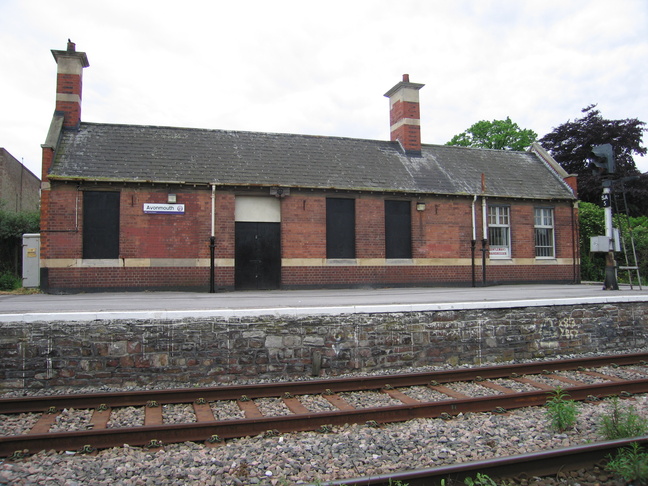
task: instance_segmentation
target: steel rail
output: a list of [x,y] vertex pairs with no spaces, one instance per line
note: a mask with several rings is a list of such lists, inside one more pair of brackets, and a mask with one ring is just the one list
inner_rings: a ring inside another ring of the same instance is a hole
[[597,464],[614,454],[618,450],[636,443],[644,446],[648,445],[648,435],[634,438],[614,440],[518,455],[423,469],[325,482],[320,486],[386,486],[395,484],[399,481],[410,486],[436,486],[452,480],[462,481],[468,477],[474,478],[477,473],[485,474],[492,478],[501,479],[520,477],[544,477],[553,476],[564,471],[571,471]]
[[580,368],[599,367],[613,364],[623,366],[648,362],[648,353],[637,353],[633,354],[579,358],[532,363],[476,367],[461,369],[417,373],[307,380],[290,382],[208,387],[97,393],[73,395],[58,395],[0,398],[0,413],[42,412],[49,409],[80,408],[96,408],[103,405],[110,407],[141,406],[151,401],[168,404],[179,403],[188,403],[198,399],[204,399],[208,401],[235,400],[245,396],[251,399],[269,397],[279,397],[287,393],[295,395],[318,394],[330,390],[336,393],[351,391],[378,390],[388,385],[399,387],[426,385],[433,381],[444,383],[482,379],[507,378],[514,375],[537,374],[548,372],[574,370]]
[[[26,450],[33,451],[46,449],[65,450],[79,450],[87,445],[97,449],[121,446],[125,444],[146,446],[153,440],[169,443],[189,441],[207,441],[214,436],[220,439],[259,435],[271,431],[278,433],[316,430],[331,425],[371,422],[379,423],[400,422],[418,418],[430,418],[448,416],[469,412],[485,412],[544,405],[548,397],[546,390],[497,395],[371,408],[298,414],[250,419],[238,419],[165,425],[147,425],[129,428],[102,429],[55,433],[33,434],[0,437],[0,457],[11,456],[14,452]],[[631,394],[648,393],[648,379],[641,379],[571,387],[563,389],[573,400],[585,400],[592,397],[599,398],[627,393]]]

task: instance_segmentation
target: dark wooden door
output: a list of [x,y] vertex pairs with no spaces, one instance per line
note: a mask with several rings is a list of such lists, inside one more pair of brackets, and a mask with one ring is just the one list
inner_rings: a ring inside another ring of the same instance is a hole
[[280,223],[250,222],[237,222],[235,228],[235,287],[239,290],[263,290],[276,289],[280,288],[281,268]]

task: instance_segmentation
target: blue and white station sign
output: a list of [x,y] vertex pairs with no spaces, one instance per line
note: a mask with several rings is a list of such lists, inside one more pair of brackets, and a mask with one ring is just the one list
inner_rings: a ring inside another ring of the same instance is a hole
[[170,214],[184,214],[185,210],[185,204],[151,203],[144,203],[143,208],[144,213]]

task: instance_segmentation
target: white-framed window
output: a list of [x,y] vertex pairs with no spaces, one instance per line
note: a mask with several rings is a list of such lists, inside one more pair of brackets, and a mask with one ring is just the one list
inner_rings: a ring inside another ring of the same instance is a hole
[[535,246],[535,252],[536,258],[555,258],[555,242],[554,219],[554,208],[535,208],[534,218]]
[[511,258],[510,244],[511,240],[510,229],[510,206],[488,206],[488,220],[489,224],[488,231],[489,255],[492,259],[503,258]]

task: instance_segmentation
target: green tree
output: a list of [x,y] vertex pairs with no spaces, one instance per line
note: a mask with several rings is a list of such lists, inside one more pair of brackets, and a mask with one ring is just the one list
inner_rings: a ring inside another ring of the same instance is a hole
[[633,155],[645,155],[647,150],[642,144],[645,123],[636,119],[610,120],[604,119],[593,104],[581,110],[585,115],[581,118],[561,124],[550,133],[541,138],[539,142],[569,174],[578,174],[578,190],[580,199],[588,202],[599,203],[602,191],[602,183],[601,176],[593,173],[590,167],[593,146],[609,143],[613,146],[616,164],[616,172],[612,177],[618,181],[614,188],[618,191],[625,186],[629,209],[632,215],[648,214],[648,176],[640,174],[633,159]]
[[446,145],[493,149],[523,151],[537,140],[537,134],[533,131],[529,129],[522,129],[507,116],[506,120],[480,121],[474,124],[464,132],[453,137]]

